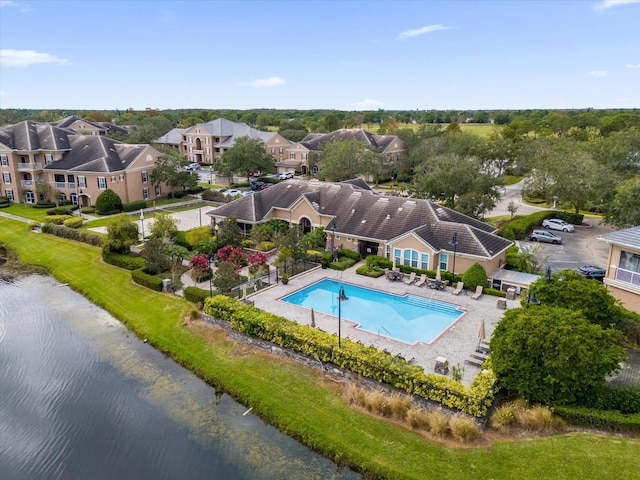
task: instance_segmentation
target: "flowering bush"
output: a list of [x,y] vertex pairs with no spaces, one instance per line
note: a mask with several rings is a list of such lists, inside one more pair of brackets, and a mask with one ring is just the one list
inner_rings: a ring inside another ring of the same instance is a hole
[[241,247],[234,247],[230,245],[227,245],[218,250],[215,255],[215,259],[220,262],[229,262],[234,264],[240,266],[243,257],[243,253]]
[[201,272],[206,272],[209,267],[209,263],[207,255],[203,254],[199,254],[192,257],[189,264],[192,269],[198,270]]
[[249,266],[249,273],[252,275],[256,275],[260,273],[263,269],[266,263],[268,258],[266,254],[262,252],[257,252],[248,255],[247,259]]

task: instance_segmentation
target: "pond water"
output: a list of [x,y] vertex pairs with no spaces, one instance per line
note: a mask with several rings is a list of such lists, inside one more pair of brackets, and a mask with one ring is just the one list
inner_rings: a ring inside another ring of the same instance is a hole
[[0,478],[7,479],[201,479],[355,479],[361,477],[349,469],[340,468],[264,423],[226,395],[217,396],[215,390],[131,334],[122,324],[75,292],[48,277],[30,276],[14,283],[0,282]]

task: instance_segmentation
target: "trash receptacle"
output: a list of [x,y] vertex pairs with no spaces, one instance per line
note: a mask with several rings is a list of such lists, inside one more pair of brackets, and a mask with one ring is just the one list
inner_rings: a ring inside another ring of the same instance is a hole
[[328,267],[328,263],[326,261],[322,261],[321,264],[322,269],[327,269]]
[[507,300],[515,300],[516,296],[516,288],[512,287],[511,287],[507,289],[507,291],[506,296]]

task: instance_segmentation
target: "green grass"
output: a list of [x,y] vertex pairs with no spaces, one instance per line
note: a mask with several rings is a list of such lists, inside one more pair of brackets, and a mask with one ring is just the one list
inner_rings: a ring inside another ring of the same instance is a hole
[[41,208],[35,208],[31,205],[17,204],[12,204],[11,206],[1,209],[0,211],[30,219],[32,220],[41,222],[47,215],[47,209]]
[[110,311],[140,337],[147,338],[152,345],[193,371],[210,384],[219,386],[276,427],[335,461],[352,466],[370,478],[407,479],[441,478],[454,479],[500,479],[523,478],[548,479],[609,479],[615,467],[615,478],[634,478],[640,469],[640,441],[636,439],[582,434],[556,436],[531,440],[497,441],[488,447],[448,448],[427,442],[415,433],[360,412],[346,405],[335,386],[323,386],[322,373],[296,363],[265,355],[229,355],[237,348],[234,343],[220,338],[208,342],[193,329],[183,326],[183,320],[192,308],[184,299],[151,291],[132,283],[130,272],[102,263],[99,249],[45,234],[30,233],[24,223],[0,218],[0,241],[16,251],[24,263],[45,266],[61,283],[67,283],[94,303]]

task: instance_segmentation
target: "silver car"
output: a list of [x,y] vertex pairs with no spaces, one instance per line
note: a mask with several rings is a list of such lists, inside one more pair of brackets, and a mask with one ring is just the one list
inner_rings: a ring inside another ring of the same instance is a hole
[[574,232],[574,225],[570,224],[563,220],[555,218],[547,219],[543,220],[542,225],[544,228],[566,232]]
[[546,230],[533,230],[529,235],[529,240],[535,242],[542,242],[556,244],[562,244],[562,238]]

